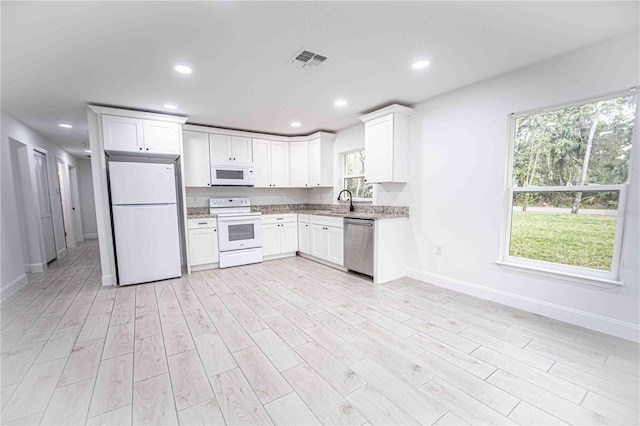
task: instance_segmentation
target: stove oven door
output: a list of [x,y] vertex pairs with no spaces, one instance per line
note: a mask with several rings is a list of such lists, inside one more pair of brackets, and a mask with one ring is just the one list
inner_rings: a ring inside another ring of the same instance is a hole
[[239,250],[251,248],[258,248],[262,247],[262,227],[261,214],[257,213],[235,214],[222,214],[218,215],[218,228],[219,248],[220,252]]

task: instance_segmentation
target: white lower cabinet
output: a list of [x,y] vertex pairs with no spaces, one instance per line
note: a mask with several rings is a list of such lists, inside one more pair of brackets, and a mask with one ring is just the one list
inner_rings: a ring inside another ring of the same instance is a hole
[[272,215],[262,215],[263,231],[262,233],[263,243],[262,249],[264,258],[270,257],[274,258],[279,257],[294,256],[298,249],[297,214],[274,214]]
[[218,238],[217,231],[217,222],[215,218],[208,218],[206,219],[188,219],[188,226],[189,263],[192,268],[199,269],[205,269],[204,265],[210,265],[212,268],[219,260]]
[[300,253],[309,254],[311,249],[310,245],[310,241],[311,229],[309,219],[309,215],[303,214],[298,214],[298,250]]
[[314,215],[310,215],[310,254],[320,259],[342,266],[344,265],[343,254],[343,243],[344,239],[343,226],[343,218]]

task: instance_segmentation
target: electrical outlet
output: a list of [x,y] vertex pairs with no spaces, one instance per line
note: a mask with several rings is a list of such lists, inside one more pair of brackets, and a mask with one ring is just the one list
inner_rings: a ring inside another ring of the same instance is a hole
[[435,254],[438,255],[444,255],[443,246],[441,245],[436,245],[435,248]]

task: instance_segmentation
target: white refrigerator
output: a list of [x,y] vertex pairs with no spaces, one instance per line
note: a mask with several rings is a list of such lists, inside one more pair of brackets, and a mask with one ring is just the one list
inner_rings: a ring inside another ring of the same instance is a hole
[[175,172],[173,164],[122,162],[109,162],[110,187],[118,282],[121,285],[141,283],[177,277],[181,276],[180,250]]

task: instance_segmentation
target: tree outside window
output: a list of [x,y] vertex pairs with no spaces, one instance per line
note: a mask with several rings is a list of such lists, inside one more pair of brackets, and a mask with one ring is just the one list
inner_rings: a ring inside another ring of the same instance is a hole
[[365,152],[363,148],[362,150],[350,152],[344,155],[344,169],[343,188],[348,190],[352,193],[354,200],[358,199],[363,200],[372,200],[372,186],[365,183],[365,172],[364,168],[365,160]]
[[636,93],[548,110],[513,116],[513,132],[512,181],[510,187],[510,226],[507,233],[506,256],[509,260],[522,259],[579,268],[589,276],[589,270],[605,272],[609,278],[617,279],[617,273],[624,215],[624,204],[628,177],[637,100]]

